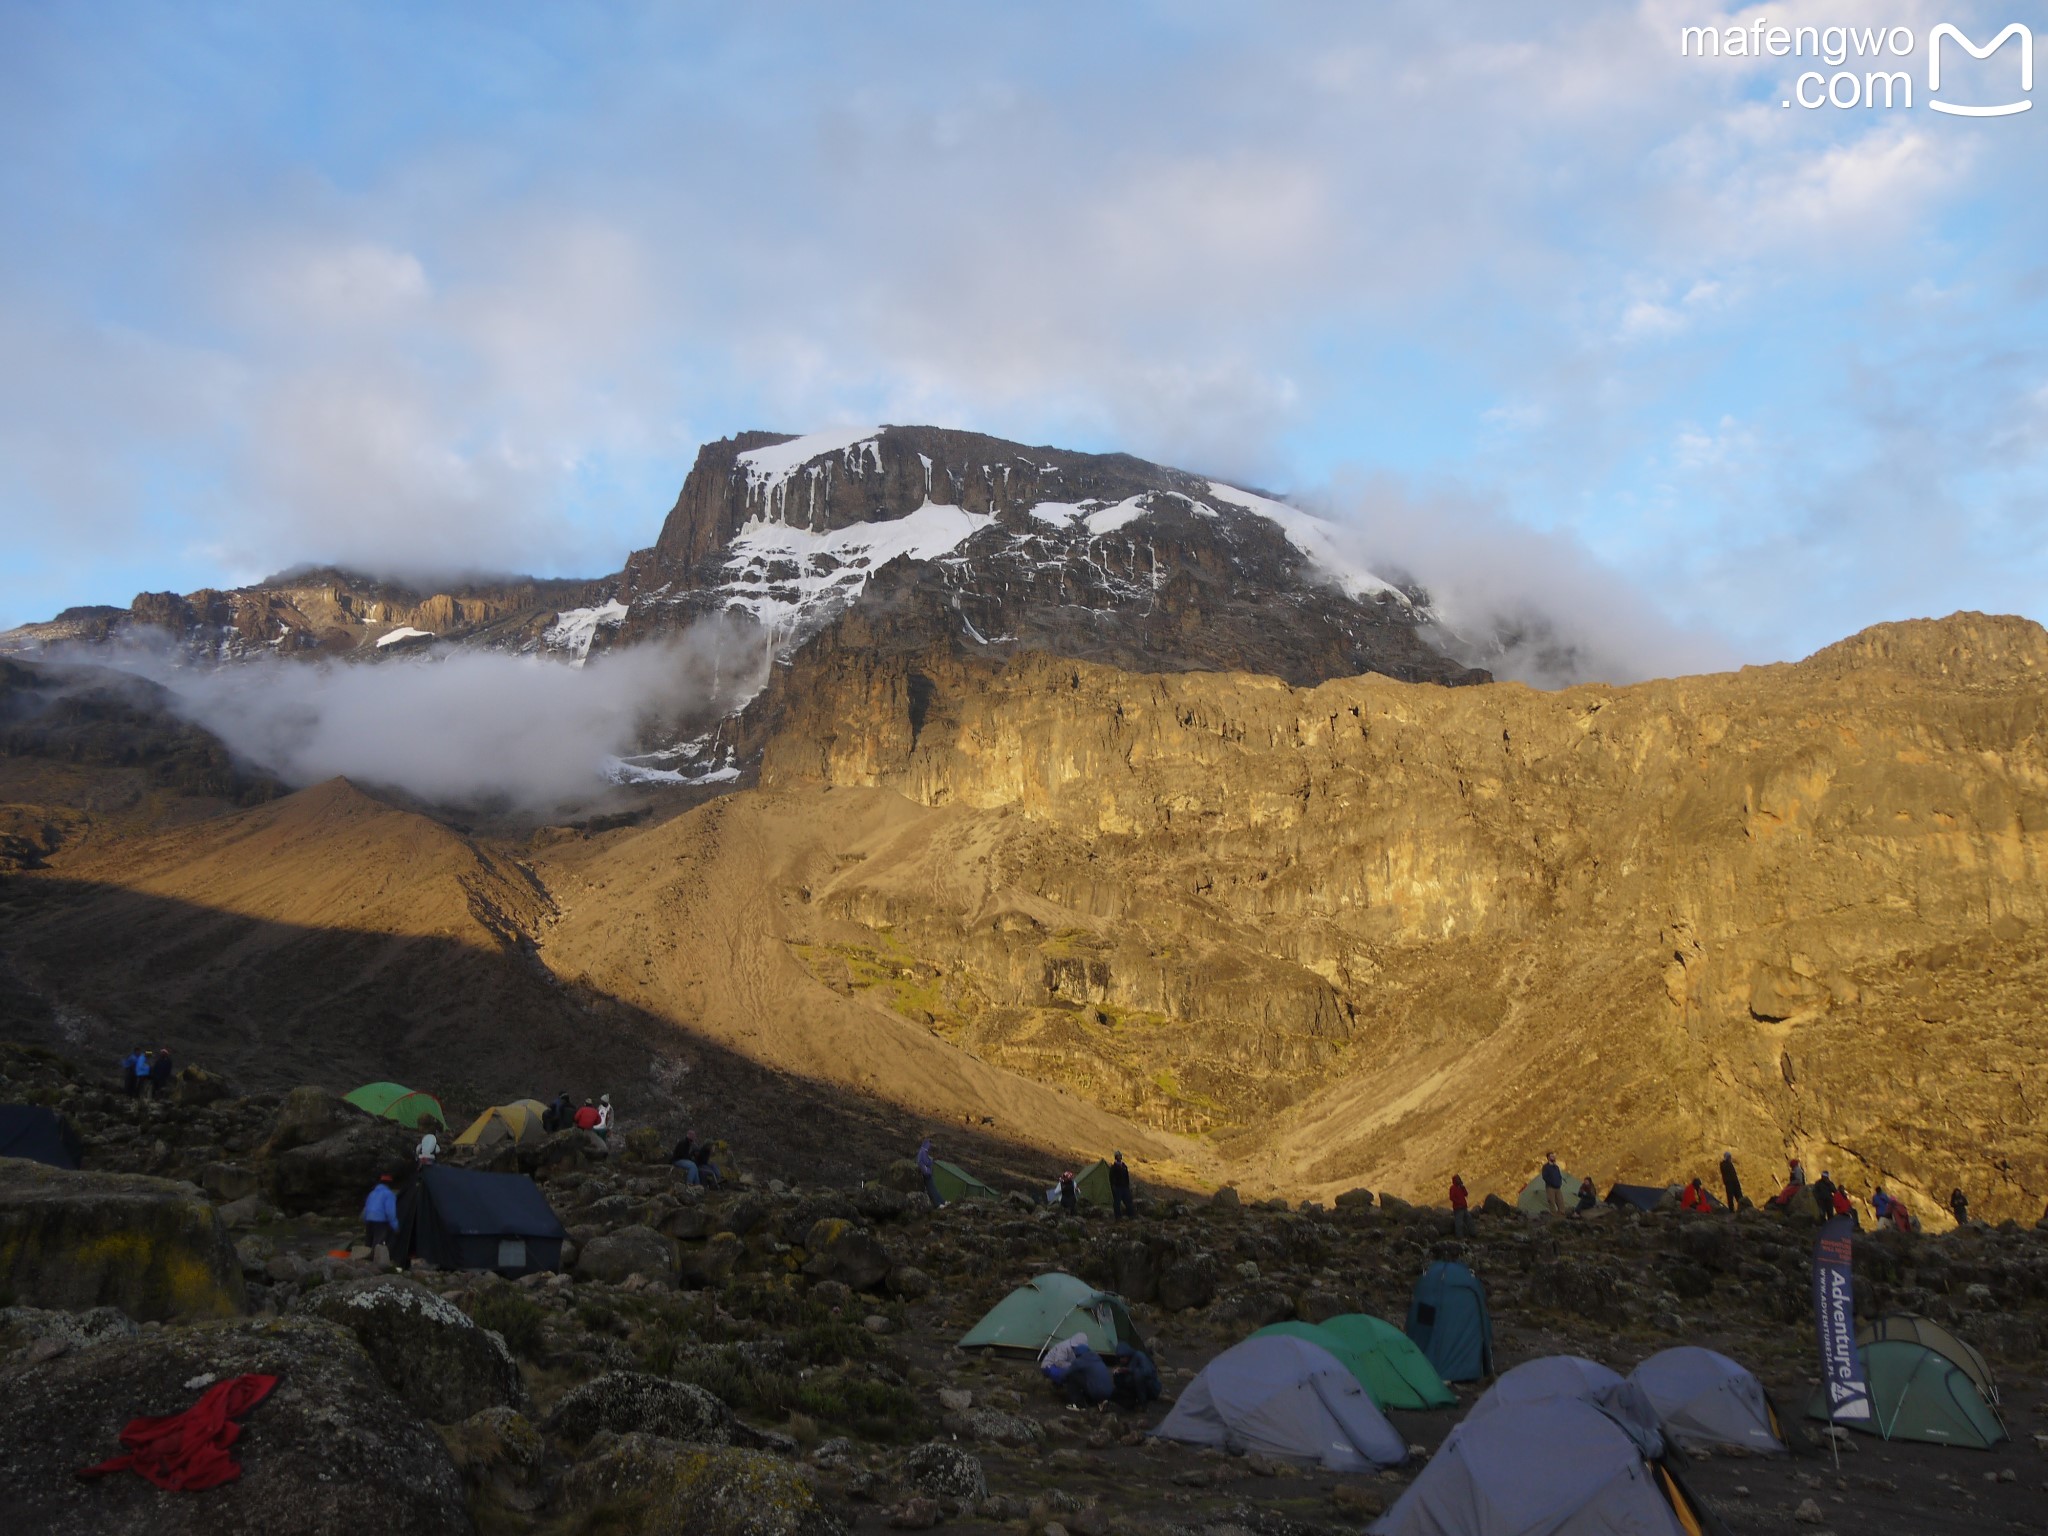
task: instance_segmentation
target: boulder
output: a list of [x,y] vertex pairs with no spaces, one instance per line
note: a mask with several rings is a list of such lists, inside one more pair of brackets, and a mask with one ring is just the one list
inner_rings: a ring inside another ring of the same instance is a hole
[[869,1183],[857,1191],[852,1203],[857,1214],[861,1219],[871,1222],[882,1222],[902,1219],[909,1207],[909,1200],[903,1193],[881,1184]]
[[892,1267],[887,1276],[886,1287],[889,1294],[908,1300],[919,1300],[930,1294],[933,1289],[933,1280],[922,1270],[909,1264],[897,1264]]
[[259,1193],[260,1181],[255,1171],[237,1164],[215,1162],[207,1164],[199,1170],[200,1187],[217,1202],[230,1203],[245,1199]]
[[672,1281],[676,1271],[676,1248],[671,1239],[641,1224],[590,1238],[578,1252],[575,1269],[577,1277],[617,1285],[636,1275],[666,1284]]
[[1151,1303],[1158,1294],[1160,1264],[1158,1256],[1150,1243],[1134,1240],[1123,1240],[1112,1245],[1108,1255],[1111,1289],[1131,1304]]
[[708,1235],[711,1229],[711,1214],[700,1204],[682,1206],[665,1214],[657,1224],[657,1229],[665,1235],[676,1239],[689,1240],[700,1239]]
[[907,1455],[901,1469],[901,1478],[907,1485],[929,1496],[945,1499],[966,1499],[978,1502],[988,1496],[987,1478],[979,1459],[955,1445],[940,1440],[918,1446]]
[[1304,1322],[1318,1324],[1337,1316],[1346,1315],[1360,1310],[1352,1297],[1323,1291],[1310,1291],[1301,1296],[1296,1305],[1296,1315]]
[[1416,1208],[1412,1203],[1387,1192],[1381,1192],[1379,1196],[1379,1209],[1391,1215],[1404,1215],[1413,1212]]
[[284,1211],[295,1214],[318,1211],[356,1215],[366,1195],[384,1173],[402,1177],[411,1170],[415,1134],[392,1122],[357,1116],[358,1123],[318,1141],[293,1146],[271,1157],[267,1166],[271,1200]]
[[393,1275],[318,1286],[305,1300],[302,1310],[347,1328],[362,1345],[389,1386],[418,1412],[434,1423],[454,1423],[493,1407],[520,1408],[526,1403],[525,1385],[501,1336],[478,1325],[458,1307],[416,1281]]
[[1291,1320],[1296,1313],[1292,1299],[1277,1289],[1256,1287],[1228,1297],[1216,1307],[1215,1316],[1244,1333],[1276,1323]]
[[1370,1209],[1374,1204],[1374,1193],[1367,1188],[1355,1188],[1336,1195],[1334,1203],[1337,1209],[1344,1210]]
[[713,1288],[723,1284],[731,1275],[744,1251],[744,1243],[732,1233],[719,1233],[700,1244],[683,1244],[678,1257],[677,1276],[679,1285],[691,1289]]
[[110,1305],[141,1321],[230,1316],[248,1310],[240,1266],[225,1225],[195,1185],[139,1175],[60,1170],[26,1160],[0,1159],[0,1293],[17,1305],[75,1310]]
[[189,1108],[201,1107],[238,1097],[238,1090],[223,1077],[196,1066],[187,1066],[174,1072],[172,1083],[172,1102],[179,1106]]
[[523,1415],[508,1407],[493,1407],[444,1430],[442,1437],[452,1460],[479,1503],[485,1507],[527,1513],[539,1504],[537,1485],[541,1483],[549,1448],[537,1428]]
[[722,1401],[701,1387],[641,1372],[613,1371],[574,1387],[560,1399],[542,1427],[566,1441],[579,1445],[603,1430],[618,1434],[640,1433],[706,1444],[726,1445],[751,1438]]
[[1161,1270],[1158,1287],[1158,1305],[1169,1311],[1181,1311],[1205,1306],[1215,1297],[1221,1267],[1212,1255],[1203,1253],[1179,1256],[1169,1261]]
[[802,1269],[813,1280],[836,1279],[855,1291],[873,1291],[882,1288],[894,1265],[888,1252],[871,1232],[839,1219],[827,1218],[814,1224],[803,1243],[809,1255]]
[[1210,1200],[1212,1206],[1225,1209],[1236,1209],[1240,1207],[1240,1195],[1234,1186],[1223,1186],[1215,1191]]
[[[126,1536],[269,1536],[277,1531],[375,1531],[387,1536],[464,1536],[472,1530],[460,1477],[434,1431],[390,1391],[352,1335],[320,1319],[290,1318],[159,1330],[82,1349],[14,1374],[0,1400],[0,1496],[12,1518],[39,1532]],[[201,1494],[163,1493],[131,1472],[80,1482],[74,1470],[120,1454],[119,1432],[135,1416],[170,1414],[189,1408],[214,1381],[250,1372],[275,1375],[279,1384],[244,1419],[232,1452],[243,1469],[240,1479]]]
[[611,1440],[600,1452],[575,1467],[564,1479],[562,1504],[578,1510],[617,1509],[639,1536],[844,1536],[845,1527],[825,1509],[803,1471],[763,1452],[715,1445],[688,1445],[650,1434],[628,1433]]
[[274,1157],[296,1147],[313,1144],[369,1119],[368,1115],[338,1095],[316,1086],[303,1086],[289,1091],[273,1119],[270,1131],[262,1150],[265,1157]]
[[1039,1444],[1046,1438],[1046,1430],[1037,1419],[986,1407],[970,1407],[945,1415],[944,1427],[948,1433],[966,1441],[1017,1448]]
[[1481,1203],[1480,1212],[1490,1217],[1504,1217],[1516,1214],[1518,1208],[1496,1193],[1489,1193]]
[[80,1313],[24,1307],[0,1307],[0,1358],[18,1350],[24,1358],[21,1363],[32,1363],[53,1358],[72,1349],[88,1347],[110,1339],[136,1336],[141,1331],[135,1321],[115,1307],[96,1307]]

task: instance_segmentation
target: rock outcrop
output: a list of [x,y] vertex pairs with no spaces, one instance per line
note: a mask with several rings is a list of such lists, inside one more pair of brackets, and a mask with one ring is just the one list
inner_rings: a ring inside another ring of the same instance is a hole
[[418,1283],[396,1276],[379,1277],[324,1285],[309,1293],[303,1310],[345,1328],[357,1338],[389,1386],[417,1412],[434,1423],[451,1424],[492,1408],[520,1409],[526,1404],[526,1390],[517,1366],[499,1335],[479,1326],[458,1307]]
[[60,1170],[16,1159],[0,1159],[0,1291],[16,1306],[79,1311],[109,1305],[139,1320],[232,1316],[246,1308],[241,1269],[225,1227],[200,1191],[190,1184],[138,1175]]
[[[312,1531],[373,1530],[399,1536],[467,1536],[472,1531],[459,1476],[432,1430],[387,1388],[352,1335],[324,1321],[292,1319],[174,1329],[98,1344],[8,1374],[0,1394],[0,1495],[14,1520],[54,1536],[266,1536],[281,1529]],[[249,1372],[278,1375],[278,1386],[245,1418],[234,1448],[241,1478],[201,1495],[163,1493],[131,1473],[81,1483],[74,1470],[119,1454],[118,1433],[135,1416],[182,1412],[214,1381]]]

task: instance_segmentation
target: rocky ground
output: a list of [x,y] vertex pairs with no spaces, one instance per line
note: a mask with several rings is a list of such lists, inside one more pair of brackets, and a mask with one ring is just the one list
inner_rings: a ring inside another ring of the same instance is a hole
[[[1401,1319],[1414,1279],[1431,1258],[1462,1257],[1488,1285],[1502,1367],[1545,1353],[1580,1352],[1624,1369],[1673,1342],[1703,1342],[1749,1364],[1794,1419],[1815,1378],[1807,1293],[1809,1232],[1770,1216],[1617,1215],[1536,1223],[1496,1203],[1468,1241],[1452,1238],[1448,1214],[1355,1194],[1333,1209],[1152,1193],[1135,1222],[1060,1217],[1017,1193],[1000,1204],[927,1211],[896,1167],[861,1187],[827,1187],[763,1165],[713,1194],[682,1186],[647,1133],[602,1149],[575,1132],[482,1160],[535,1175],[571,1231],[566,1273],[508,1281],[472,1274],[376,1275],[361,1248],[355,1205],[380,1166],[403,1166],[409,1138],[310,1088],[255,1099],[190,1073],[170,1103],[136,1105],[99,1090],[46,1053],[0,1048],[0,1099],[57,1104],[86,1137],[88,1169],[114,1178],[118,1199],[164,1202],[137,1262],[186,1275],[186,1290],[150,1289],[113,1266],[86,1279],[67,1247],[87,1200],[25,1164],[0,1167],[0,1437],[0,1500],[48,1532],[379,1528],[407,1532],[675,1532],[775,1536],[943,1527],[1024,1536],[1308,1536],[1361,1530],[1404,1487],[1463,1410],[1392,1416],[1418,1454],[1400,1471],[1348,1479],[1147,1440],[1165,1405],[1143,1414],[1066,1411],[1027,1362],[969,1357],[952,1342],[1019,1281],[1062,1268],[1125,1294],[1174,1394],[1215,1354],[1265,1322],[1362,1310]],[[1989,1454],[1855,1439],[1837,1459],[1801,1426],[1789,1460],[1717,1458],[1687,1465],[1686,1477],[1733,1531],[1975,1532],[2040,1529],[2048,1466],[2048,1235],[2009,1224],[1930,1236],[1876,1235],[1857,1242],[1858,1310],[1911,1309],[1941,1319],[1986,1351],[1999,1374],[2012,1441]],[[128,1417],[185,1408],[208,1379],[245,1370],[280,1373],[278,1393],[247,1416],[240,1483],[206,1494],[159,1494],[133,1476],[80,1484],[71,1471],[110,1454]],[[182,1260],[232,1243],[228,1272],[194,1279]]]

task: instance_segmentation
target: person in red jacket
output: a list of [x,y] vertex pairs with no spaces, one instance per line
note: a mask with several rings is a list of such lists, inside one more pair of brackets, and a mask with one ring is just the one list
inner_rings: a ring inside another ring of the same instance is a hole
[[1682,1210],[1697,1212],[1706,1209],[1701,1183],[1696,1177],[1681,1192],[1679,1203]]
[[575,1115],[574,1122],[578,1128],[587,1131],[596,1131],[600,1122],[600,1112],[590,1100],[586,1099]]
[[1449,1191],[1449,1198],[1454,1217],[1454,1232],[1458,1237],[1466,1238],[1471,1235],[1471,1221],[1468,1208],[1469,1196],[1461,1174],[1454,1174]]

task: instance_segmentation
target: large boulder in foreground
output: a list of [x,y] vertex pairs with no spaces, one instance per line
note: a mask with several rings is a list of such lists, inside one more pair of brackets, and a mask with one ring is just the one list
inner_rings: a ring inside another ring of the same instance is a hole
[[76,1311],[110,1305],[141,1321],[234,1316],[248,1309],[240,1267],[226,1228],[200,1189],[190,1184],[140,1175],[62,1170],[18,1159],[0,1159],[0,1291],[15,1305]]
[[756,1438],[753,1432],[738,1423],[725,1403],[701,1387],[641,1372],[613,1371],[574,1387],[560,1399],[543,1427],[573,1445],[583,1443],[603,1430],[618,1434],[642,1432],[670,1439],[722,1445]]
[[[319,1319],[290,1318],[167,1329],[81,1349],[0,1378],[0,1503],[15,1522],[44,1536],[271,1536],[275,1532],[375,1531],[381,1536],[470,1536],[460,1477],[435,1432],[389,1390],[351,1334]],[[240,1479],[201,1494],[162,1492],[132,1472],[79,1482],[74,1470],[121,1454],[118,1433],[132,1417],[183,1412],[215,1381],[251,1371],[281,1378],[269,1396],[246,1415],[233,1451],[243,1470]]]
[[630,1433],[617,1436],[600,1452],[571,1470],[564,1481],[562,1503],[582,1511],[598,1511],[643,1536],[844,1536],[845,1528],[820,1502],[816,1492],[801,1470],[765,1452],[724,1446],[685,1444],[648,1434]]
[[522,1408],[527,1400],[524,1382],[501,1336],[476,1324],[465,1312],[418,1282],[398,1276],[380,1276],[321,1286],[306,1298],[302,1310],[347,1328],[362,1345],[388,1385],[420,1414],[435,1423],[452,1424],[494,1407]]

